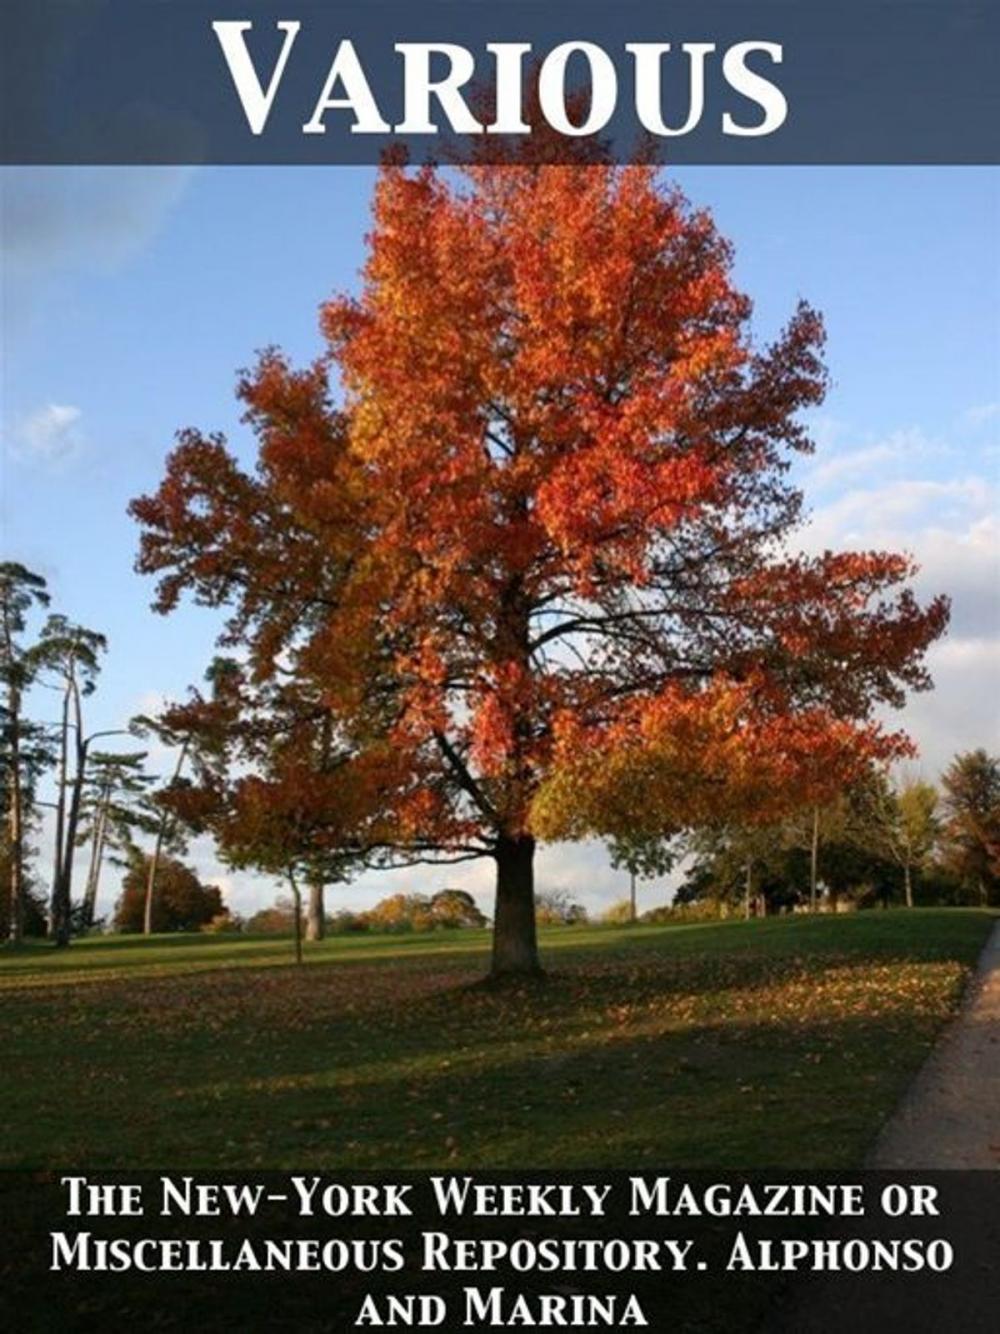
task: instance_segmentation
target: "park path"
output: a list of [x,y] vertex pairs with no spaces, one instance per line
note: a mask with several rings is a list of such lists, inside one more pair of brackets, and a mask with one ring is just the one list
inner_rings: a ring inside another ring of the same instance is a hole
[[[995,1193],[977,1186],[975,1176],[965,1179],[967,1190],[951,1193],[948,1230],[962,1261],[958,1277],[939,1283],[933,1275],[880,1275],[875,1282],[854,1281],[847,1274],[817,1274],[794,1287],[761,1326],[762,1334],[914,1334],[995,1334],[1000,1306],[1000,1217],[994,1207]],[[981,955],[959,1013],[929,1057],[876,1141],[865,1166],[889,1171],[922,1172],[934,1169],[1000,1169],[1000,922],[994,928]],[[993,1178],[977,1177],[984,1186]]]
[[873,1168],[912,1170],[963,1168],[1000,1170],[1000,923],[996,924],[981,955],[961,1010],[928,1059],[874,1145],[867,1164]]

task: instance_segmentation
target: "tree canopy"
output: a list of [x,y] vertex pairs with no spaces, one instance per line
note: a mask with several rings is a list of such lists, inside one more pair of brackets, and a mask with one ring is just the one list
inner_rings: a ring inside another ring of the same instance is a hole
[[[162,859],[158,874],[159,890],[154,906],[153,930],[157,932],[200,930],[228,911],[216,886],[203,884],[193,870],[175,858],[167,857]],[[115,928],[123,932],[139,932],[143,930],[149,858],[136,849],[122,883],[122,893],[115,910]]]
[[983,904],[1000,904],[1000,759],[980,749],[957,755],[943,777],[946,844],[945,863],[964,881],[973,884]]
[[225,692],[195,696],[174,720],[228,746],[228,766],[204,771],[201,806],[236,845],[256,818],[260,843],[285,859],[291,827],[315,856],[359,856],[381,863],[493,856],[498,865],[493,972],[536,970],[532,862],[537,838],[656,838],[735,809],[761,818],[790,803],[815,799],[867,763],[906,752],[906,740],[873,722],[874,710],[929,684],[922,655],[947,624],[947,599],[919,606],[908,586],[913,562],[893,552],[797,554],[793,539],[803,508],[788,467],[812,446],[801,414],[825,393],[821,317],[802,304],[772,346],[758,347],[750,332],[751,301],[733,285],[730,248],[711,220],[645,166],[468,166],[455,175],[388,164],[380,173],[360,295],[333,297],[321,311],[327,353],[301,371],[268,349],[237,390],[258,443],[254,467],[244,468],[221,436],[182,432],[159,489],[131,505],[142,528],[139,569],[160,578],[155,606],[168,613],[184,594],[230,613],[223,641],[239,658]]

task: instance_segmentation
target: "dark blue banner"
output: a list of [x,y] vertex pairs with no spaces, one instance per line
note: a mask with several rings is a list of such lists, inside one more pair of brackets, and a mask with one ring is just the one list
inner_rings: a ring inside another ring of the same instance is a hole
[[415,160],[474,152],[487,161],[539,147],[549,161],[578,157],[581,142],[595,135],[620,162],[653,152],[673,163],[994,163],[1000,160],[1000,7],[992,0],[852,0],[837,5],[769,0],[605,4],[283,3],[206,0],[5,0],[2,21],[2,160],[9,164],[370,163],[400,146]]
[[11,1330],[125,1330],[154,1313],[156,1329],[338,1331],[383,1326],[444,1330],[542,1326],[689,1331],[705,1334],[851,1334],[993,1332],[1000,1294],[995,1259],[1000,1221],[1000,1174],[986,1172],[846,1173],[571,1172],[219,1173],[185,1171],[96,1173],[68,1170],[43,1174],[7,1173],[0,1176],[0,1218],[5,1240],[0,1263],[0,1309],[9,1304]]

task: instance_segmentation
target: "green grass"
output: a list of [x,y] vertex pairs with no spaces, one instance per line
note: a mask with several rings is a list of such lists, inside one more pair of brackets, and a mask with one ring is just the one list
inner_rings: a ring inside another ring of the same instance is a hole
[[59,1167],[544,1167],[844,1167],[857,1164],[955,1004],[994,918],[983,911],[921,910],[668,927],[574,928],[542,932],[548,982],[496,992],[471,986],[487,964],[487,932],[395,938],[340,937],[308,948],[305,968],[293,967],[289,940],[216,936],[93,939],[59,952],[37,944],[0,956],[4,1079],[0,1085],[0,1166]]

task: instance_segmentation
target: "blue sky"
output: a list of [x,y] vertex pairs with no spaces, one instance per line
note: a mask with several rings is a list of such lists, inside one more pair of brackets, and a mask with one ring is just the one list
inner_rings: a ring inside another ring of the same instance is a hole
[[[151,587],[131,571],[137,536],[124,511],[129,498],[156,485],[175,430],[191,424],[245,441],[232,395],[235,374],[263,344],[278,343],[297,361],[317,353],[316,308],[333,290],[353,288],[362,259],[372,175],[368,168],[16,169],[3,173],[2,472],[3,552],[46,574],[58,609],[108,634],[111,647],[99,692],[89,706],[92,728],[112,727],[199,679],[210,654],[216,622],[195,609],[163,621],[147,611]],[[722,231],[736,243],[736,279],[755,300],[755,325],[765,339],[775,332],[802,296],[825,312],[833,389],[815,421],[818,452],[800,471],[813,514],[803,545],[893,545],[913,550],[923,564],[921,588],[954,594],[954,629],[932,657],[938,688],[909,706],[903,721],[922,747],[921,769],[933,778],[956,748],[997,744],[1000,647],[997,490],[1000,431],[1000,173],[988,168],[686,168],[676,176],[694,202],[711,207]],[[570,888],[594,906],[619,896],[623,885],[596,849],[550,849],[541,856],[540,884]],[[464,872],[420,872],[365,878],[341,897],[360,906],[399,885],[436,890],[441,880],[486,890],[489,867]],[[271,898],[272,884],[226,874],[202,845],[195,852],[203,872],[222,878],[241,912]],[[663,898],[662,885],[643,892],[647,904]]]

